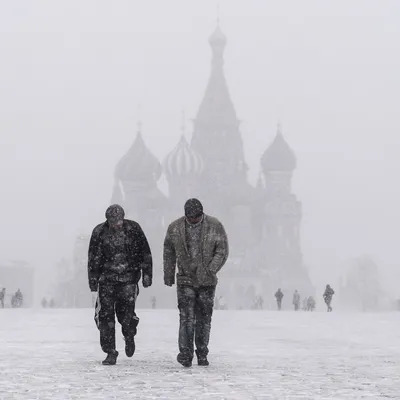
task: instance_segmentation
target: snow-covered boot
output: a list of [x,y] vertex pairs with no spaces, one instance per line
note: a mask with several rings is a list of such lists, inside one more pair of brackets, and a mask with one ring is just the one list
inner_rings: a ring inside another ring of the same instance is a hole
[[199,367],[200,366],[208,366],[209,364],[209,362],[207,358],[207,355],[201,354],[196,350],[197,359]]
[[104,365],[115,365],[117,360],[117,358],[119,354],[118,352],[114,350],[113,352],[108,353],[106,359],[101,363]]
[[125,352],[127,357],[131,357],[134,355],[135,351],[135,343],[134,336],[129,337],[125,338]]
[[184,355],[185,354],[179,353],[177,357],[177,360],[182,366],[187,367],[191,367],[192,365],[192,361],[189,357]]

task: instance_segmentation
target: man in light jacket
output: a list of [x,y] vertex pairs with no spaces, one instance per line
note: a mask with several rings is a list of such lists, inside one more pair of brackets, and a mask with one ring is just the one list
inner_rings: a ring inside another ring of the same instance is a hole
[[180,218],[169,225],[164,242],[164,284],[171,287],[175,282],[176,265],[178,269],[176,276],[178,304],[180,315],[179,342],[179,353],[176,360],[185,367],[191,367],[194,354],[194,340],[195,342],[198,365],[205,366],[209,365],[207,358],[212,316],[216,286],[218,281],[217,274],[226,262],[229,253],[228,240],[225,230],[221,222],[215,218],[204,214],[201,202],[197,199],[190,199],[184,204],[185,216]]

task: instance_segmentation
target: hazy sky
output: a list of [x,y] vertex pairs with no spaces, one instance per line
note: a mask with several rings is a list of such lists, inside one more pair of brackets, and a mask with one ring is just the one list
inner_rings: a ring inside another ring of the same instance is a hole
[[398,251],[400,218],[399,159],[400,133],[399,108],[400,98],[400,1],[323,1],[164,0],[154,1],[37,0],[25,2],[5,1],[0,3],[0,166],[2,225],[0,236],[0,260],[25,259],[38,266],[49,267],[63,255],[69,256],[76,233],[88,231],[101,220],[111,197],[114,166],[135,138],[139,102],[145,142],[161,160],[175,145],[180,135],[181,109],[186,109],[188,136],[208,79],[211,55],[207,39],[215,28],[217,4],[220,3],[221,27],[228,39],[225,55],[225,72],[238,116],[242,121],[241,129],[252,182],[256,180],[259,170],[259,158],[274,136],[278,119],[282,122],[285,137],[297,154],[298,166],[294,178],[294,190],[303,204],[302,242],[305,260],[317,282],[336,278],[352,257],[367,253],[375,257],[385,275],[400,278]]

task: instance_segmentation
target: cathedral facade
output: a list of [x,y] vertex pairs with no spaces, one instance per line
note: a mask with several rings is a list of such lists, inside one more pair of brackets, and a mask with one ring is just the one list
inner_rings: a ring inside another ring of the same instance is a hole
[[[131,147],[116,166],[114,187],[111,202],[121,204],[129,217],[139,222],[148,236],[154,254],[155,284],[148,296],[161,296],[159,304],[167,306],[176,303],[173,295],[167,295],[162,285],[162,249],[163,239],[169,222],[182,215],[184,202],[191,197],[197,197],[202,201],[206,213],[215,216],[222,221],[227,231],[230,243],[230,258],[219,275],[218,295],[224,297],[230,308],[249,308],[255,295],[261,295],[266,305],[273,305],[275,292],[280,286],[289,299],[296,288],[303,296],[313,295],[313,289],[303,261],[300,242],[301,204],[291,190],[292,175],[296,167],[296,157],[286,141],[279,127],[272,143],[265,151],[260,160],[261,175],[255,188],[249,183],[240,126],[224,74],[224,51],[228,40],[218,26],[209,40],[212,53],[211,74],[195,120],[190,144],[183,134],[175,148],[160,162],[146,145],[140,129]],[[168,183],[168,195],[164,194],[157,185],[163,173]]]
[[[256,187],[250,184],[247,176],[248,168],[246,163],[239,121],[230,95],[224,73],[224,50],[228,40],[218,26],[209,39],[212,53],[211,72],[204,96],[194,121],[194,128],[190,144],[184,134],[163,161],[158,160],[146,145],[140,128],[132,145],[116,166],[114,186],[111,201],[124,207],[127,218],[138,221],[148,237],[154,260],[154,278],[152,287],[141,291],[138,301],[138,307],[150,307],[156,298],[157,307],[176,307],[176,291],[163,285],[162,251],[164,238],[169,222],[183,215],[183,205],[188,198],[197,197],[202,201],[206,213],[215,216],[223,222],[229,238],[230,256],[226,264],[219,274],[217,297],[222,296],[229,309],[251,308],[256,296],[262,296],[266,307],[275,308],[274,292],[280,287],[285,294],[284,305],[290,308],[292,294],[296,288],[303,297],[315,294],[303,261],[300,240],[300,228],[302,213],[301,204],[292,192],[291,183],[296,164],[296,157],[286,141],[279,127],[273,141],[263,154],[260,161],[261,174]],[[87,282],[87,250],[89,238],[86,234],[77,238],[74,253],[74,273],[72,278],[64,284],[60,304],[68,305],[73,300],[73,306],[90,306],[91,299]],[[168,182],[168,196],[160,190],[158,184],[163,174]]]

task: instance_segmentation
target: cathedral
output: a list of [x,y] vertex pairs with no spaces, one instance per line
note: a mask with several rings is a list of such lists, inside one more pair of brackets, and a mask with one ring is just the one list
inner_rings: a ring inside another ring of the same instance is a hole
[[[179,141],[163,160],[158,160],[146,145],[145,137],[139,129],[132,145],[116,166],[111,203],[122,204],[128,218],[139,222],[148,238],[154,256],[154,283],[150,289],[142,289],[138,301],[138,306],[149,307],[152,299],[157,298],[157,307],[176,307],[176,291],[163,286],[162,250],[165,233],[169,223],[183,214],[183,205],[188,198],[197,197],[202,201],[206,213],[217,217],[225,226],[230,242],[230,258],[219,274],[217,297],[223,297],[228,307],[238,309],[251,307],[256,296],[262,296],[266,307],[275,307],[274,293],[280,287],[286,296],[286,307],[291,306],[292,293],[296,289],[304,296],[314,295],[314,290],[303,262],[300,242],[301,206],[291,188],[292,175],[296,167],[296,157],[283,135],[279,126],[273,141],[263,154],[260,161],[261,175],[255,187],[249,183],[240,126],[224,74],[224,51],[227,44],[227,38],[218,26],[209,39],[212,55],[211,70],[207,86],[196,116],[190,144],[183,133]],[[163,194],[158,185],[163,174],[168,182],[168,194]],[[79,266],[77,273],[82,281],[86,275],[82,270],[86,262],[78,262]]]

